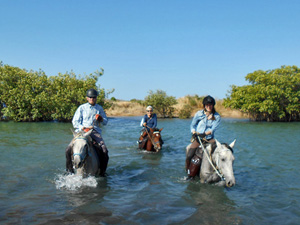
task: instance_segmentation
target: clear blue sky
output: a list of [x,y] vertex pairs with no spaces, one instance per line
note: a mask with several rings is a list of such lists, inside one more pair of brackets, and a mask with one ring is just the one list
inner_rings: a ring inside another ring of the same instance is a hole
[[240,86],[248,84],[244,79],[247,74],[259,69],[266,70],[278,68],[282,65],[293,65],[300,66],[300,0],[253,0],[249,1],[239,0],[141,0],[43,0],[0,0],[0,60],[5,64],[27,69],[42,70],[48,75],[55,75],[73,70],[74,74],[89,74],[102,67],[106,71],[99,81],[101,87],[107,90],[115,88],[115,92],[109,97],[126,100],[135,99],[144,99],[150,91],[159,89],[176,98],[197,94],[201,96],[209,94],[219,99],[225,98],[231,84]]

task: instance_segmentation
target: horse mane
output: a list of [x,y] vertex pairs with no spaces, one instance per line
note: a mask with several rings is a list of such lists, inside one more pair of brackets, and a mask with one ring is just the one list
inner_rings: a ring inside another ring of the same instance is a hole
[[225,145],[226,149],[227,147],[233,154],[233,149],[226,143],[222,143],[220,144]]
[[[212,142],[214,143],[211,143],[211,153],[210,154],[212,155],[217,147],[217,146],[216,142]],[[221,143],[221,145],[223,145],[231,151],[233,155],[233,149],[226,143]]]
[[[84,131],[80,131],[78,132],[73,132],[73,136],[74,136],[71,142],[73,144],[76,139],[80,137],[83,137],[84,133]],[[91,136],[86,137],[87,140],[89,145],[92,146],[92,141],[90,137]]]

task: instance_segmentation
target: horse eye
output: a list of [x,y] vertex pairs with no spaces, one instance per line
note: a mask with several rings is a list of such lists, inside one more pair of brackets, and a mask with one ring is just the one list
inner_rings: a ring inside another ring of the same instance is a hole
[[225,162],[225,158],[220,159],[224,162]]

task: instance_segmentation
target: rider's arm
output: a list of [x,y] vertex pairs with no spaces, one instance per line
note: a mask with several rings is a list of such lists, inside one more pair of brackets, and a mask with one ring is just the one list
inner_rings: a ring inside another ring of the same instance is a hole
[[212,126],[210,130],[208,130],[213,137],[214,135],[215,130],[219,127],[221,120],[221,116],[218,114],[216,114],[214,115],[215,119]]
[[203,117],[203,113],[200,113],[203,111],[198,111],[193,118],[192,122],[190,126],[191,133],[195,134],[193,133],[197,132],[197,126],[199,122],[202,118]]
[[104,125],[106,125],[108,123],[108,119],[105,112],[101,106],[99,108],[99,114],[102,116],[103,120],[101,123]]
[[82,107],[78,107],[78,108],[75,113],[72,120],[73,127],[76,129],[81,130],[83,129],[82,120],[83,120],[82,111]]
[[156,128],[157,126],[157,116],[155,113],[153,116],[154,124],[153,122],[153,127],[151,128]]

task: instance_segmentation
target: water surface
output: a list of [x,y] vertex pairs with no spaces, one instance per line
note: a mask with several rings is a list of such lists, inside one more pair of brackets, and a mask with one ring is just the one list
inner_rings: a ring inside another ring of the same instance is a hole
[[235,119],[222,119],[222,125],[215,136],[219,141],[228,143],[237,138],[234,154],[236,159],[234,166],[237,186],[229,189],[199,183],[199,180],[186,181],[184,172],[185,148],[190,139],[189,127],[191,120],[172,119],[158,120],[158,126],[163,128],[162,135],[165,143],[161,152],[157,154],[138,151],[136,142],[140,132],[140,117],[126,117],[122,118],[110,118],[108,126],[103,127],[103,135],[109,150],[110,159],[107,178],[97,178],[91,177],[83,179],[72,175],[65,175],[65,149],[72,138],[71,123],[24,123],[0,122],[0,179],[0,224],[163,224],[299,224],[300,214],[300,192],[299,169],[300,123],[258,123]]

